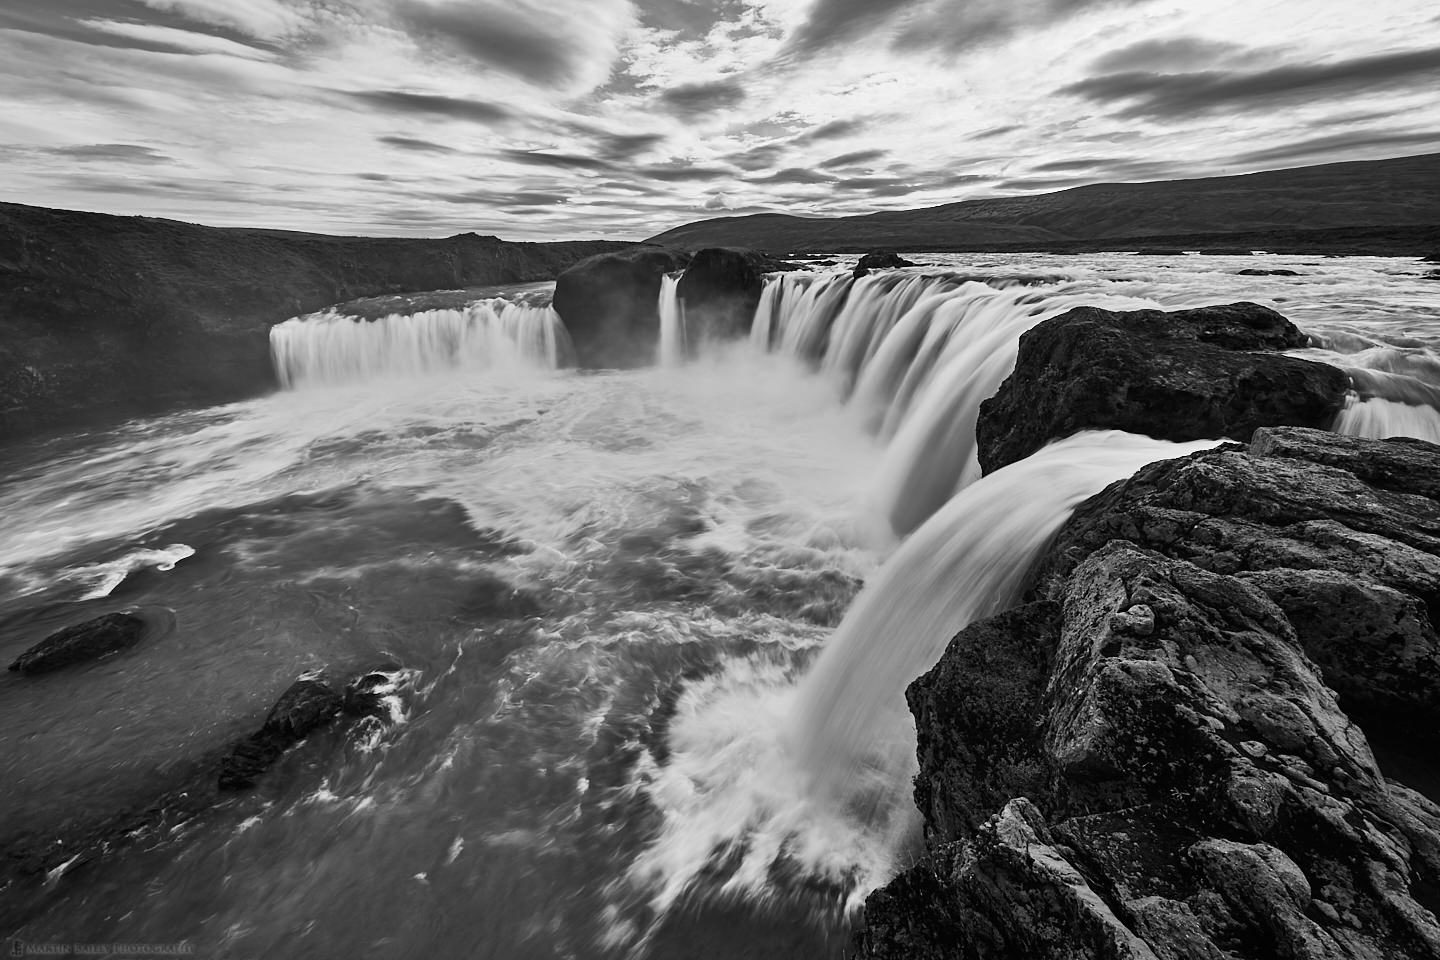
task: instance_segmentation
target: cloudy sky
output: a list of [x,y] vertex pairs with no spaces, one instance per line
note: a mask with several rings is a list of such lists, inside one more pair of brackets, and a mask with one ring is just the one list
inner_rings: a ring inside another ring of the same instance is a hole
[[49,206],[352,234],[442,235],[471,230],[510,238],[643,237],[687,221],[730,213],[850,214],[1060,189],[1092,182],[1198,176],[1440,151],[1440,6],[1432,0],[548,0],[0,0],[0,199]]

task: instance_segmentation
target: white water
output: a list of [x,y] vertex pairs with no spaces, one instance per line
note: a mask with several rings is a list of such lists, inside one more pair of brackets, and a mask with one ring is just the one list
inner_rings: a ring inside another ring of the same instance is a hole
[[658,362],[661,367],[675,367],[683,364],[687,351],[687,333],[684,305],[678,294],[679,274],[662,276],[658,305],[660,322],[659,335]]
[[296,318],[274,326],[270,333],[273,358],[281,384],[287,388],[354,383],[386,377],[411,377],[457,370],[475,372],[520,368],[555,369],[566,360],[571,350],[568,334],[553,309],[494,298],[477,302],[463,309],[435,309],[407,315],[393,314],[370,322],[330,311]]
[[[1429,430],[1440,323],[1431,286],[1396,261],[1274,259],[1310,273],[1300,278],[1239,278],[1248,258],[946,258],[939,267],[865,277],[786,275],[766,283],[748,344],[707,348],[683,367],[578,376],[550,371],[564,356],[563,330],[505,319],[504,303],[365,324],[332,316],[294,320],[276,329],[276,364],[294,389],[273,397],[36,446],[0,485],[0,587],[12,609],[111,590],[126,601],[174,604],[179,625],[169,641],[71,678],[77,696],[62,702],[12,687],[0,739],[24,774],[3,802],[30,812],[52,795],[82,804],[107,777],[164,763],[185,749],[196,702],[223,715],[246,690],[262,716],[269,686],[359,651],[392,652],[415,676],[404,698],[410,721],[352,754],[307,753],[304,772],[213,814],[146,857],[127,854],[60,877],[54,907],[30,939],[52,939],[81,925],[103,939],[192,935],[217,953],[532,956],[545,945],[575,957],[651,944],[663,956],[687,955],[662,929],[701,915],[714,897],[780,905],[782,917],[840,916],[906,862],[914,746],[902,692],[963,623],[1002,607],[1073,502],[1148,459],[1184,450],[1125,435],[1067,440],[972,485],[974,408],[1008,372],[1020,332],[1073,304],[1172,309],[1248,298],[1273,305],[1321,338],[1305,355],[1350,368],[1358,393],[1337,429],[1388,434]],[[467,620],[465,597],[482,568],[539,593],[541,615],[504,626],[515,646],[494,648],[496,630]],[[734,909],[708,928],[717,955],[785,956]],[[527,550],[500,560],[446,538],[454,525],[495,529]],[[825,585],[862,576],[869,581],[834,632],[794,611],[849,599]],[[678,312],[663,334],[662,358],[685,357]],[[435,497],[460,505],[462,519],[407,509]],[[874,526],[916,530],[880,568],[895,539],[867,535]],[[661,727],[655,705],[678,692],[677,708]],[[339,505],[283,498],[341,491]]]
[[1377,439],[1400,437],[1416,438],[1440,444],[1440,411],[1431,406],[1414,404],[1374,397],[1364,399],[1352,394],[1336,420],[1333,428],[1335,432],[1347,435]]
[[707,895],[762,900],[791,896],[776,876],[797,875],[834,886],[834,906],[851,911],[902,862],[918,820],[909,795],[916,761],[914,731],[904,698],[905,686],[935,663],[951,637],[967,624],[1013,605],[1034,560],[1079,503],[1148,463],[1210,448],[1216,441],[1178,444],[1109,431],[1082,434],[1059,442],[972,484],[920,527],[865,586],[811,669],[798,680],[760,659],[733,664],[727,672],[693,686],[670,730],[671,761],[663,768],[643,770],[643,788],[666,817],[659,836],[634,864],[630,880],[649,893],[653,910],[662,915],[699,889]]

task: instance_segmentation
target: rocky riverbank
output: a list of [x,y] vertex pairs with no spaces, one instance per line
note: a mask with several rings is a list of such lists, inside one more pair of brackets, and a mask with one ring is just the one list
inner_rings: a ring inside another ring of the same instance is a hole
[[629,246],[620,242],[513,243],[471,233],[438,240],[339,237],[254,229],[221,229],[158,219],[113,216],[0,203],[0,442],[43,430],[252,396],[275,386],[268,348],[268,327],[287,318],[357,297],[551,279],[586,256]]
[[[1151,466],[1081,505],[1034,572],[1028,603],[964,629],[907,695],[917,722],[920,770],[914,795],[926,822],[925,854],[917,864],[871,897],[855,946],[860,957],[929,958],[1428,958],[1440,956],[1440,815],[1431,750],[1440,727],[1440,486],[1440,447],[1415,440],[1368,441],[1297,426],[1224,431],[1247,441]],[[1039,345],[1069,328],[1061,317],[1029,333],[1016,374],[982,413],[981,437],[1033,436],[1030,421],[1048,424],[1044,391],[1064,392],[1084,380],[1079,370],[1035,379]],[[1120,393],[1175,387],[1178,366],[1208,367],[1219,355],[1194,344]],[[1116,407],[1084,425],[1147,431],[1139,421],[1114,422]],[[1172,425],[1171,408],[1154,405],[1150,416]]]

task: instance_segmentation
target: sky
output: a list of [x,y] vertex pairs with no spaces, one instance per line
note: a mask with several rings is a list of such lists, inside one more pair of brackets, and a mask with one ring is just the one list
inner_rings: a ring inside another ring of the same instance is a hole
[[630,0],[0,0],[0,200],[111,213],[345,234],[443,236],[470,231],[513,239],[642,238],[699,218],[767,212],[834,216],[1052,191],[1092,183],[1193,177],[1440,152],[1440,4],[1433,0]]

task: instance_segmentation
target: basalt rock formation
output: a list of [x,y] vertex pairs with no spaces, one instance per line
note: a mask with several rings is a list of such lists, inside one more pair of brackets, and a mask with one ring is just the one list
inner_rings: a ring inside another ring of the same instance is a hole
[[688,342],[697,344],[708,339],[729,339],[747,335],[761,296],[765,273],[784,268],[781,264],[753,251],[729,248],[705,248],[696,252],[679,280],[677,294],[684,305]]
[[150,218],[124,217],[0,203],[0,441],[49,428],[253,396],[276,385],[268,347],[268,327],[289,317],[362,296],[550,279],[583,257],[629,245],[604,241],[565,243],[511,243],[470,233],[443,239],[392,239],[326,236],[262,229],[223,229]]
[[552,304],[564,323],[574,345],[579,366],[587,368],[630,368],[654,363],[659,327],[658,299],[663,276],[686,265],[685,255],[659,247],[648,246],[586,258],[559,275]]
[[691,253],[650,246],[588,258],[562,273],[557,282],[553,305],[568,329],[581,368],[626,368],[652,364],[656,359],[659,342],[659,296],[664,275],[683,269],[675,292],[684,305],[688,340],[691,347],[708,339],[724,339],[745,336],[759,301],[765,273],[793,266],[751,250],[728,248],[704,248]]
[[859,260],[853,271],[853,276],[858,279],[867,275],[872,269],[887,269],[914,266],[913,262],[904,259],[892,250],[876,250],[867,253]]
[[921,862],[871,897],[855,946],[862,957],[1221,960],[1244,958],[1432,958],[1440,956],[1440,816],[1433,759],[1400,763],[1408,744],[1434,742],[1440,717],[1440,483],[1440,447],[1413,440],[1372,441],[1295,428],[1266,428],[1250,442],[1151,465],[1081,505],[1037,570],[1028,603],[961,631],[935,667],[908,690],[920,737],[916,799],[927,823],[927,851]]
[[982,406],[977,427],[978,457],[985,473],[1026,457],[1050,441],[1087,429],[1117,429],[1175,441],[1227,437],[1245,441],[1257,427],[1285,424],[1328,428],[1343,405],[1350,377],[1333,367],[1272,352],[1304,346],[1308,339],[1283,316],[1260,305],[1245,302],[1171,312],[1152,310],[1117,312],[1082,306],[1036,326],[1021,337],[1015,371]]

